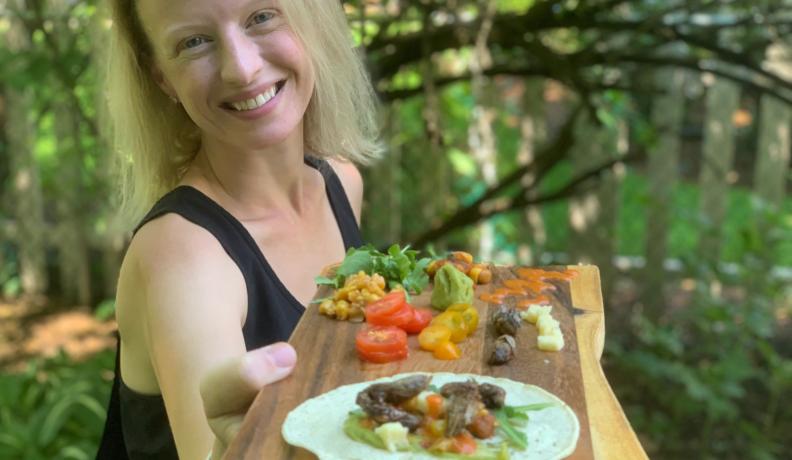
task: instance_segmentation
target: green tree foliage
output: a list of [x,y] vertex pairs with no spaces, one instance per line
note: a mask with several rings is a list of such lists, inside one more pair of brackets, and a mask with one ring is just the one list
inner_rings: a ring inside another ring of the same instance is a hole
[[608,334],[606,370],[609,379],[637,430],[644,435],[653,458],[679,458],[695,452],[696,458],[782,458],[788,453],[792,414],[784,408],[783,396],[792,390],[792,358],[784,344],[790,341],[788,330],[784,336],[777,324],[776,316],[790,314],[789,285],[773,275],[775,252],[792,238],[792,222],[790,218],[757,202],[752,207],[751,219],[744,220],[737,230],[743,250],[740,261],[726,272],[719,261],[700,256],[690,256],[685,259],[685,271],[691,283],[692,299],[689,307],[667,311],[658,323],[650,321],[637,309],[629,318],[629,327]]

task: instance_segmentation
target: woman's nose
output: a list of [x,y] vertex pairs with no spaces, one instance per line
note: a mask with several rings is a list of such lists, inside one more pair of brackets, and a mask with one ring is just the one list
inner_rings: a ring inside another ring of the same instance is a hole
[[240,86],[246,85],[254,81],[257,74],[262,67],[263,63],[259,48],[255,41],[241,32],[234,32],[228,34],[225,38],[222,52],[221,77],[225,82]]

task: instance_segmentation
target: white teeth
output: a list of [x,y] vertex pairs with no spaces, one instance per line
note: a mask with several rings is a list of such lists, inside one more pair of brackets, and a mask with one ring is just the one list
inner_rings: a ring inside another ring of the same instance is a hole
[[231,103],[230,104],[236,111],[252,110],[262,106],[275,96],[277,90],[276,86],[273,86],[263,93],[258,95],[254,98],[239,102]]

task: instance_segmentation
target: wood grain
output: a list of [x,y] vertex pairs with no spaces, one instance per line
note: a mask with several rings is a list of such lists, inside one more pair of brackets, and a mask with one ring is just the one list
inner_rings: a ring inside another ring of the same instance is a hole
[[[517,333],[518,357],[506,366],[489,366],[486,362],[495,337],[487,320],[491,306],[477,299],[475,305],[482,319],[476,332],[461,344],[464,358],[454,361],[435,360],[430,353],[420,351],[415,337],[410,337],[410,357],[402,362],[376,365],[362,362],[357,358],[354,348],[354,336],[361,324],[335,321],[320,316],[313,306],[306,312],[289,340],[299,352],[298,366],[289,378],[261,390],[248,413],[239,434],[228,450],[226,458],[261,459],[291,459],[316,458],[303,450],[287,445],[280,436],[280,427],[288,412],[305,400],[344,384],[370,380],[403,372],[419,371],[485,374],[509,378],[537,385],[557,395],[575,411],[581,423],[581,435],[576,450],[570,458],[578,459],[599,458],[641,458],[643,452],[610,389],[599,366],[604,336],[599,276],[596,267],[574,266],[580,275],[569,283],[562,281],[556,282],[558,289],[553,295],[553,315],[561,324],[567,346],[559,353],[540,352],[536,347],[536,329],[528,324]],[[495,269],[496,279],[513,278],[515,273],[507,266]],[[426,292],[412,301],[417,306],[429,305],[430,293]],[[492,288],[492,285],[478,287],[476,296]]]
[[600,363],[604,347],[605,329],[604,310],[600,286],[599,270],[594,266],[568,266],[579,274],[571,284],[572,303],[579,313],[575,316],[578,343],[581,359],[581,364],[594,453],[596,459],[649,459],[629,423],[602,370]]

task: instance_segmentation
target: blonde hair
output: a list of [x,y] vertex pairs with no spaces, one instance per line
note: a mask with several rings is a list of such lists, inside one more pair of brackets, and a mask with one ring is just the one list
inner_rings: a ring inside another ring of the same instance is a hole
[[[120,216],[125,225],[134,225],[158,199],[178,183],[200,147],[200,132],[181,106],[172,102],[156,83],[151,72],[153,51],[140,22],[134,0],[112,0],[111,5],[111,39],[107,51],[106,61],[107,120],[114,149],[118,155],[118,173],[120,180]],[[366,165],[383,151],[378,138],[376,98],[364,65],[351,45],[351,34],[340,2],[329,0],[284,0],[278,4],[292,30],[300,40],[311,62],[315,75],[315,88],[304,117],[304,142],[306,150],[320,157],[340,158]]]

